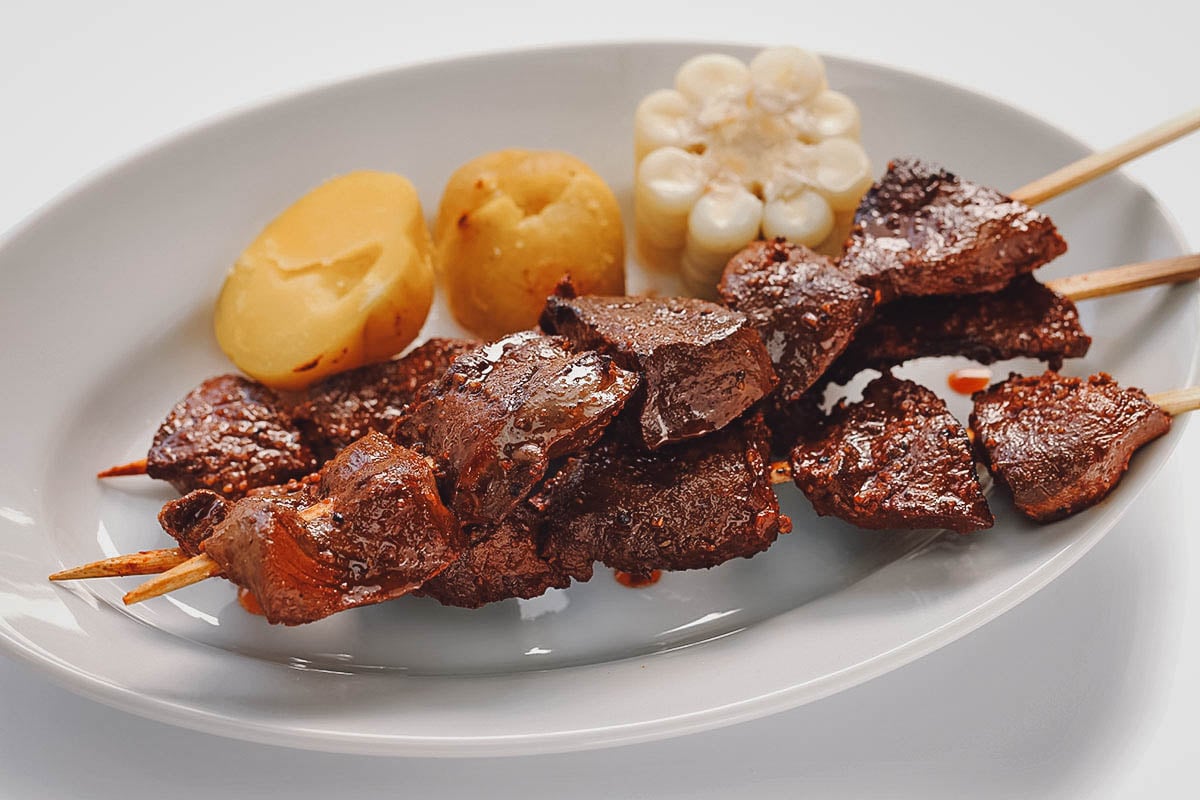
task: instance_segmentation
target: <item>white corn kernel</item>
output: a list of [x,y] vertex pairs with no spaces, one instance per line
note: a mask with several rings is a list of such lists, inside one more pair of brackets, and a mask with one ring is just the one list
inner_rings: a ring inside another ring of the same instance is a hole
[[701,160],[698,156],[675,147],[665,147],[653,151],[638,165],[635,195],[635,217],[645,243],[657,249],[678,250],[685,244],[689,215],[705,190],[707,181]]
[[793,47],[778,47],[763,50],[751,61],[749,69],[753,82],[756,102],[771,111],[778,112],[809,101],[812,97],[825,88],[825,76],[824,67],[820,59],[807,51]]
[[639,161],[651,152],[661,147],[675,147],[686,148],[695,138],[689,118],[690,103],[681,93],[671,89],[664,89],[653,92],[642,100],[635,113],[635,158]]
[[763,235],[767,238],[783,237],[795,243],[815,248],[828,237],[834,226],[834,213],[828,202],[816,191],[806,190],[793,197],[773,199],[764,205],[762,225]]
[[729,99],[746,93],[750,87],[750,73],[746,65],[735,57],[719,54],[707,54],[692,58],[681,66],[676,75],[675,82],[676,89],[692,102],[703,103],[714,100]]
[[845,94],[831,90],[825,90],[815,97],[810,105],[810,118],[807,132],[813,139],[822,140],[838,137],[858,139],[860,135],[861,120],[858,108]]
[[816,174],[816,185],[834,210],[841,211],[853,210],[872,182],[870,163],[860,144],[850,139],[834,138],[817,143],[818,163]]

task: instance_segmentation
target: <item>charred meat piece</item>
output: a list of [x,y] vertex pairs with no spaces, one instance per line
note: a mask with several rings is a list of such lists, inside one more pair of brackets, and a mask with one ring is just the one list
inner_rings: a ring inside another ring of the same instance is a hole
[[1000,292],[953,296],[903,298],[878,310],[875,319],[862,328],[826,375],[834,382],[845,383],[863,369],[886,370],[918,357],[959,355],[987,364],[1022,356],[1046,361],[1052,369],[1060,369],[1063,359],[1085,356],[1092,339],[1083,331],[1075,304],[1029,276],[1019,277]]
[[970,421],[978,448],[996,480],[1010,490],[1016,507],[1024,515],[1040,523],[1061,519],[1091,506],[1107,495],[1122,477],[1135,450],[1170,430],[1171,418],[1138,388],[1123,388],[1104,372],[1084,380],[1047,372],[1040,376],[1014,376],[974,395],[975,405]]
[[191,557],[200,553],[202,542],[211,536],[216,526],[225,519],[233,502],[214,492],[202,489],[190,492],[182,497],[170,501],[164,505],[157,518],[163,530],[176,540],[183,551]]
[[456,339],[432,338],[399,359],[364,366],[331,377],[309,388],[305,397],[293,410],[293,416],[322,461],[330,459],[339,451],[370,431],[389,432],[407,407],[415,401],[419,389],[444,373],[456,356],[478,346],[478,342]]
[[860,204],[841,264],[858,283],[878,291],[881,303],[907,296],[999,291],[1017,276],[1030,272],[1065,252],[1068,247],[1049,218],[993,189],[969,182],[932,164],[916,160],[891,161],[886,175],[867,192]]
[[733,258],[726,267],[718,291],[728,306],[747,315],[763,340],[780,381],[778,393],[786,401],[798,400],[821,376],[848,345],[858,329],[872,316],[873,293],[849,279],[831,260],[804,247],[777,240],[753,242]]
[[285,497],[266,493],[237,501],[203,544],[203,550],[220,566],[225,576],[251,593],[271,623],[298,624],[314,621],[339,611],[392,599],[415,589],[447,567],[466,546],[458,522],[440,501],[432,470],[423,458],[374,432],[352,444],[326,465],[313,491],[315,504],[301,510]]
[[252,488],[283,483],[316,470],[317,462],[279,396],[261,384],[233,375],[222,375],[204,381],[173,408],[156,433],[147,458],[147,472],[151,477],[168,481],[182,493],[197,489],[210,489],[229,497],[240,497]]
[[834,516],[865,529],[945,528],[963,533],[992,527],[994,520],[979,485],[967,433],[936,394],[920,385],[886,375],[867,385],[861,403],[835,406],[819,437],[798,442],[790,456],[794,481],[809,498],[818,514]]
[[638,375],[619,368],[609,357],[593,352],[572,353],[565,338],[523,331],[459,356],[439,380],[427,386],[419,403],[397,429],[397,436],[436,461],[442,488],[464,525],[487,524],[504,519],[544,476],[551,459],[566,456],[594,443],[638,386]]
[[612,434],[587,453],[570,460],[537,501],[547,509],[547,556],[574,576],[590,576],[594,559],[616,569],[642,574],[658,569],[673,570],[708,568],[738,557],[749,557],[767,549],[779,534],[791,530],[790,520],[781,514],[770,480],[768,433],[759,415],[754,414],[702,439],[646,451],[631,437]]
[[586,561],[586,570],[574,576],[559,563],[548,560],[541,553],[544,534],[544,521],[542,515],[528,503],[522,503],[500,523],[472,529],[469,533],[471,542],[466,551],[443,572],[426,583],[416,594],[431,596],[444,605],[466,608],[477,608],[485,604],[511,598],[533,598],[551,588],[567,588],[573,576],[586,581],[591,575],[591,560]]
[[728,424],[775,387],[777,379],[762,340],[745,315],[705,301],[691,298],[574,297],[570,286],[564,283],[548,301],[540,323],[545,331],[567,336],[578,350],[593,349],[612,356],[622,367],[642,373],[644,386],[638,410],[643,440],[649,448],[710,433]]

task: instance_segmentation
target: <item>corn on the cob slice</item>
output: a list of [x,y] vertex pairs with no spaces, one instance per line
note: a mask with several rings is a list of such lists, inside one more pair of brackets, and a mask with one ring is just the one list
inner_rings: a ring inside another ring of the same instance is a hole
[[826,251],[837,251],[846,237],[855,207],[871,182],[871,166],[858,140],[860,128],[859,110],[847,96],[829,89],[820,57],[798,48],[784,47],[762,50],[748,65],[728,55],[708,54],[691,59],[678,70],[674,88],[656,91],[643,98],[635,115],[635,214],[638,243],[643,259],[654,267],[681,269],[687,289],[698,295],[711,297],[727,260],[757,236],[779,236]]

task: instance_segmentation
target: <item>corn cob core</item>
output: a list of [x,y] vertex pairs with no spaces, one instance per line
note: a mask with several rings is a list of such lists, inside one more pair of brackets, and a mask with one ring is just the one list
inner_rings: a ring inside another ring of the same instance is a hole
[[638,245],[642,259],[652,267],[681,270],[686,288],[696,296],[713,297],[722,270],[732,255],[756,238],[782,236],[794,242],[827,251],[840,251],[858,202],[871,183],[871,166],[859,142],[860,116],[853,100],[828,88],[821,58],[796,47],[763,49],[748,65],[735,58],[718,54],[701,55],[684,63],[676,74],[675,88],[655,91],[642,100],[635,115],[635,217]]

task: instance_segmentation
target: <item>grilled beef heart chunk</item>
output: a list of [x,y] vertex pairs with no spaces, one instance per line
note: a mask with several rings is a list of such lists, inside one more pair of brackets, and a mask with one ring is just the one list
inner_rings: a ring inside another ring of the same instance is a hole
[[147,472],[151,477],[168,481],[182,494],[197,489],[209,489],[229,497],[240,497],[253,488],[279,484],[316,470],[317,461],[279,396],[262,384],[234,375],[222,375],[204,381],[173,408],[156,433],[147,458]]
[[878,291],[880,303],[906,296],[999,291],[1018,275],[1029,273],[1065,252],[1067,245],[1048,217],[993,189],[961,179],[941,168],[923,161],[898,159],[890,163],[886,175],[867,192],[859,206],[841,265],[858,283]]
[[590,451],[571,459],[534,501],[547,509],[547,556],[574,576],[590,576],[594,559],[616,569],[642,574],[658,569],[673,570],[708,568],[738,557],[749,557],[767,549],[779,534],[791,530],[790,520],[782,515],[770,481],[769,434],[759,414],[752,414],[701,440],[684,442],[647,452],[634,437],[615,430]]
[[1085,380],[1047,372],[1040,376],[1014,376],[974,395],[975,406],[970,421],[977,445],[994,477],[1011,492],[1016,507],[1024,515],[1038,522],[1050,522],[1074,514],[1098,502],[1111,491],[1125,472],[1135,450],[1170,430],[1171,418],[1139,389],[1122,387],[1104,372]]
[[619,368],[609,357],[593,352],[571,353],[566,339],[526,331],[460,355],[441,378],[424,388],[421,400],[397,429],[397,437],[435,460],[441,485],[453,511],[468,525],[489,524],[506,517],[544,476],[551,459],[567,456],[594,443],[638,386],[638,375]]
[[339,451],[371,431],[390,432],[407,407],[415,401],[420,388],[443,374],[456,356],[478,346],[479,342],[458,339],[432,338],[398,359],[367,365],[332,376],[309,388],[304,398],[293,410],[293,417],[323,462],[329,460]]
[[548,300],[540,322],[543,330],[568,337],[578,350],[595,350],[610,355],[624,368],[642,373],[644,386],[637,409],[644,443],[651,448],[717,431],[741,415],[751,405],[774,389],[777,379],[764,344],[746,316],[713,303],[691,298],[577,297],[566,282]]
[[[459,556],[465,546],[461,527],[439,498],[432,470],[422,457],[373,432],[345,449],[324,467],[318,484],[295,493],[264,493],[237,501],[203,544],[203,549],[220,567],[225,576],[252,594],[269,622],[293,625],[311,622],[345,609],[386,601],[408,593],[442,571]],[[298,509],[297,494],[313,501],[319,514],[304,513],[312,509]]]
[[717,288],[726,305],[747,315],[763,340],[779,380],[778,395],[785,401],[797,401],[821,376],[849,344],[857,331],[872,316],[873,293],[849,279],[831,260],[804,247],[778,240],[753,242],[731,259]]
[[1083,330],[1075,304],[1029,276],[1021,276],[999,292],[957,296],[939,296],[904,298],[879,309],[874,320],[863,327],[825,376],[836,383],[845,383],[863,369],[885,370],[916,358],[939,356],[964,356],[985,365],[1022,356],[1046,361],[1052,369],[1058,369],[1065,358],[1084,357],[1092,340]]
[[868,384],[859,403],[836,405],[817,435],[796,443],[790,458],[794,481],[809,498],[818,514],[834,516],[864,529],[945,528],[963,533],[992,527],[994,521],[975,473],[971,446],[965,429],[949,412],[944,402],[933,392],[917,384],[886,375]]

